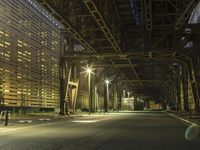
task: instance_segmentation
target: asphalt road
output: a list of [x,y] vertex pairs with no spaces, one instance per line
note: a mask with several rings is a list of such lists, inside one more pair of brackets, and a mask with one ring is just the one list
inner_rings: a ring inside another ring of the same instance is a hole
[[47,122],[40,124],[31,126],[18,130],[14,130],[6,132],[0,132],[0,150],[200,150],[200,135],[196,139],[192,141],[185,141],[184,134],[187,127],[175,119],[169,116],[164,113],[158,112],[144,112],[142,113],[122,113],[88,117],[86,116],[73,119],[64,119],[59,121]]

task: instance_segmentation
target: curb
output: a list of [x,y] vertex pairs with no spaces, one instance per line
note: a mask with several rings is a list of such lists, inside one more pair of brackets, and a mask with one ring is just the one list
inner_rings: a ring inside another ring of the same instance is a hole
[[[186,126],[193,125],[197,125],[196,123],[192,122],[177,116],[171,113],[165,112],[167,114],[172,117],[176,119],[184,125]],[[198,125],[198,126],[199,126],[200,125]]]

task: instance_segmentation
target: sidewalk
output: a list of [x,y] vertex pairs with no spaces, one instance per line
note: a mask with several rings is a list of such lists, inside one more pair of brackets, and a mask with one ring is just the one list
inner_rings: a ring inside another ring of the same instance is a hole
[[5,121],[0,120],[0,134],[12,134],[13,131],[25,130],[30,128],[44,126],[52,124],[56,124],[63,121],[67,121],[72,122],[77,120],[79,121],[96,119],[100,120],[104,118],[105,118],[105,116],[109,117],[109,115],[101,113],[91,113],[91,115],[88,115],[90,114],[85,112],[81,112],[69,116],[57,115],[21,115],[13,116],[11,114],[11,118],[8,122],[8,126],[5,126]]
[[30,124],[36,124],[48,122],[53,122],[62,120],[66,119],[67,120],[78,118],[82,119],[87,118],[91,118],[96,116],[103,116],[107,114],[101,113],[91,113],[91,115],[88,114],[90,113],[84,112],[79,112],[75,114],[71,114],[70,116],[66,115],[55,115],[53,114],[49,115],[35,114],[17,115],[11,115],[11,117],[8,122],[8,126],[5,126],[5,122],[4,120],[0,120],[0,127],[4,126],[4,127],[15,126],[26,126]]

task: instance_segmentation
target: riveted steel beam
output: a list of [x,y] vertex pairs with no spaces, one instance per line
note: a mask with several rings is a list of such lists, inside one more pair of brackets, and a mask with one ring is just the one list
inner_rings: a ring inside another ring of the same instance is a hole
[[199,2],[199,0],[191,0],[189,4],[188,4],[186,8],[182,14],[178,19],[175,25],[175,30],[179,30],[183,25],[185,25],[190,16],[191,16],[192,12]]
[[107,38],[108,40],[114,48],[116,52],[122,51],[121,50],[121,49],[119,45],[111,32],[108,26],[103,18],[103,17],[99,11],[96,5],[93,0],[83,0],[84,3],[95,20]]
[[74,28],[66,18],[64,18],[64,16],[58,13],[57,12],[52,6],[50,6],[47,0],[38,0],[38,2],[46,8],[47,8],[47,9],[50,13],[52,15],[62,24],[63,24],[67,31],[68,32],[72,34],[76,39],[78,39],[81,44],[86,48],[93,52],[97,52],[96,51],[88,41]]
[[144,6],[145,20],[146,29],[147,31],[151,31],[152,29],[152,0],[144,0]]
[[129,82],[133,83],[146,82],[163,82],[163,80],[122,80],[122,82]]

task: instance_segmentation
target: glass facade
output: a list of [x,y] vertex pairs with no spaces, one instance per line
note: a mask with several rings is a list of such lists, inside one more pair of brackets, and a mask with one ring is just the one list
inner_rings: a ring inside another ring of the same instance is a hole
[[38,6],[29,0],[1,0],[0,3],[0,104],[6,106],[23,107],[37,107],[54,108],[59,106],[59,66],[60,44],[60,35],[59,28],[48,16],[43,13],[41,9],[36,9]]

